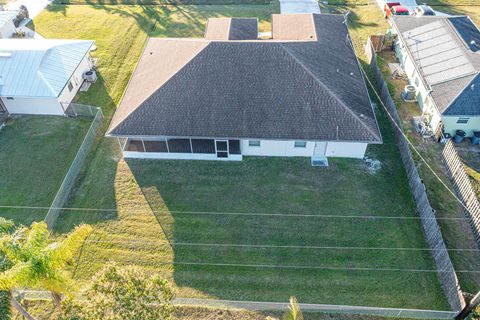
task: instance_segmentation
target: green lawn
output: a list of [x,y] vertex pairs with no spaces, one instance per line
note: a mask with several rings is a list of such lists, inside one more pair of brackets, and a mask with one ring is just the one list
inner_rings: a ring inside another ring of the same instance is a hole
[[[287,301],[290,295],[295,295],[303,302],[439,309],[448,309],[435,273],[413,273],[374,271],[344,271],[184,265],[185,262],[247,264],[273,264],[293,266],[373,267],[435,269],[428,251],[331,250],[307,248],[212,247],[187,245],[193,243],[236,244],[286,246],[382,246],[427,248],[418,220],[362,219],[351,218],[329,219],[318,217],[325,214],[342,215],[415,216],[415,211],[398,152],[394,146],[388,121],[379,113],[385,144],[369,148],[369,156],[381,161],[382,169],[376,174],[370,174],[363,162],[358,160],[332,160],[329,169],[311,167],[308,159],[273,159],[251,158],[239,163],[168,161],[124,161],[120,159],[117,141],[109,139],[101,140],[72,196],[69,207],[117,208],[117,212],[66,212],[57,224],[57,232],[62,233],[81,222],[91,223],[95,229],[72,268],[77,279],[87,281],[110,259],[122,264],[134,264],[162,273],[176,284],[179,296],[188,296],[233,299]],[[36,30],[47,37],[96,39],[101,81],[89,92],[80,96],[80,102],[102,106],[108,118],[112,115],[139,55],[147,33],[164,37],[201,37],[207,17],[230,16],[259,16],[261,30],[269,30],[269,14],[278,11],[278,3],[269,5],[203,6],[51,6],[34,20]],[[370,6],[348,7],[342,6],[331,10],[353,10],[351,25],[354,42],[360,53],[362,43],[368,34],[387,29],[381,14]],[[184,211],[245,212],[280,214],[276,216],[215,215],[190,213]],[[280,215],[286,213],[315,215],[310,217]],[[177,242],[172,248],[167,241]],[[164,262],[176,262],[175,267]]]
[[270,0],[54,0],[54,3],[59,4],[66,5],[70,4],[71,5],[241,5],[250,4],[265,5],[270,3]]
[[[0,180],[0,205],[41,206],[49,207],[90,125],[90,120],[68,118],[52,116],[21,116],[13,119],[0,132],[0,166],[2,174]],[[19,223],[28,224],[34,221],[43,220],[47,210],[0,209],[0,216],[13,219]]]

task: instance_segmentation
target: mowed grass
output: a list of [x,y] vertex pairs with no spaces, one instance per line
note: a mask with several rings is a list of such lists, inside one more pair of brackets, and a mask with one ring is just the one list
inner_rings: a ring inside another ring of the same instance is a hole
[[[0,206],[50,206],[60,185],[87,131],[91,121],[83,119],[74,119],[52,116],[20,116],[12,119],[0,132]],[[26,224],[43,219],[47,210],[15,209],[0,208],[0,216],[14,220],[19,223]]]
[[[121,160],[116,140],[104,139],[100,142],[70,200],[69,207],[104,208],[96,212],[76,211],[65,212],[57,224],[57,232],[62,234],[82,222],[93,224],[95,231],[84,246],[72,269],[79,282],[86,282],[110,260],[123,265],[139,265],[150,271],[160,272],[174,282],[179,296],[272,301],[287,301],[290,295],[295,295],[303,302],[439,309],[448,309],[435,272],[362,271],[255,267],[251,265],[267,265],[311,267],[351,267],[435,269],[428,251],[368,250],[338,250],[314,248],[320,246],[362,246],[427,248],[417,219],[395,219],[323,218],[319,215],[365,215],[415,217],[415,210],[402,166],[387,120],[379,113],[385,145],[370,147],[369,156],[381,161],[381,169],[373,175],[361,160],[332,160],[329,168],[312,168],[307,159],[250,158],[240,163],[170,161],[127,161]],[[80,96],[80,101],[101,106],[111,116],[141,51],[142,44],[147,34],[166,37],[199,37],[203,35],[206,18],[222,16],[260,16],[261,31],[268,30],[268,15],[278,11],[278,3],[266,6],[148,6],[53,6],[34,20],[36,30],[48,37],[96,39],[98,48],[99,69],[102,80],[94,90]],[[354,7],[357,18],[352,35],[358,48],[364,36],[384,28],[380,20],[366,8]],[[216,214],[211,212],[276,214],[276,216]],[[240,266],[214,266],[215,263],[245,265]],[[368,22],[364,15],[372,16],[374,22]]]

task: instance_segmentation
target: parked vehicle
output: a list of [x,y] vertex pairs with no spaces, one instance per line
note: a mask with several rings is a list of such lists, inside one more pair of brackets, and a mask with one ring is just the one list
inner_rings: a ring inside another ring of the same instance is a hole
[[414,16],[434,16],[436,15],[435,12],[430,6],[426,5],[418,5],[415,10],[412,14]]
[[385,18],[389,18],[393,15],[410,15],[409,11],[406,7],[402,6],[400,2],[386,2],[384,8],[384,14]]

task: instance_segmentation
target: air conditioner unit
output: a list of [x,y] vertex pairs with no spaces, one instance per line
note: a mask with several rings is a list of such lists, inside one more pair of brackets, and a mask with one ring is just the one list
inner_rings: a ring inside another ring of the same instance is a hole
[[90,70],[90,71],[85,72],[83,76],[84,78],[87,82],[92,82],[92,83],[96,82],[97,78],[97,75],[95,71],[94,70]]

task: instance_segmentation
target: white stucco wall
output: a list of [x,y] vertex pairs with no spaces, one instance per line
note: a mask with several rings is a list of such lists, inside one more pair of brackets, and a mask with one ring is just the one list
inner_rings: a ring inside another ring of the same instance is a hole
[[363,158],[365,154],[368,144],[366,143],[361,143],[339,142],[328,142],[326,150],[326,157],[335,157],[358,158]]
[[[242,140],[242,154],[246,156],[271,156],[294,157],[310,157],[313,155],[323,155],[327,157],[363,158],[368,144],[366,143],[338,142],[324,142],[318,143],[322,145],[326,144],[326,147],[321,148],[321,152],[319,152],[319,148],[315,149],[315,142],[307,142],[306,148],[294,148],[294,141],[283,141],[261,140],[260,147],[250,147],[248,144],[248,140]],[[320,153],[325,151],[325,155]]]
[[70,91],[68,88],[68,82],[63,90],[60,94],[58,100],[60,102],[66,104],[70,103],[75,96],[83,82],[83,74],[91,69],[91,65],[89,59],[88,53],[81,62],[75,71],[69,81],[73,84],[73,89]]
[[246,156],[271,156],[292,157],[296,156],[303,157],[311,157],[313,154],[315,142],[307,142],[306,148],[294,148],[294,141],[283,141],[265,140],[261,140],[259,147],[249,146],[249,140],[242,140],[241,145],[242,154]]
[[429,90],[422,80],[421,75],[415,67],[415,65],[413,61],[406,51],[405,45],[398,38],[396,45],[396,55],[399,60],[401,65],[407,76],[409,80],[409,84],[415,86],[417,91],[416,99],[421,110],[430,120],[429,124],[434,132],[436,131],[438,126],[440,122],[441,117],[434,103]]
[[[444,125],[444,129],[445,133],[449,133],[450,135],[454,136],[457,130],[462,130],[466,132],[466,136],[469,137],[473,136],[473,131],[480,131],[480,117],[459,117],[443,116],[442,121]],[[470,118],[467,124],[457,123],[458,118]]]
[[14,34],[16,30],[13,21],[10,21],[6,23],[1,27],[0,28],[0,38],[11,38],[13,34]]
[[62,107],[56,98],[26,98],[14,97],[14,99],[10,100],[6,98],[1,98],[3,102],[9,113],[14,114],[33,114],[56,115],[63,115],[64,113]]
[[307,142],[306,148],[294,148],[295,141],[286,141],[260,140],[260,147],[249,146],[249,140],[241,140],[241,155],[236,155],[230,154],[228,158],[217,158],[216,154],[171,153],[140,152],[126,151],[122,151],[125,158],[169,159],[204,160],[241,161],[243,156],[262,156],[285,157],[311,157],[315,154],[320,156],[333,157],[358,158],[363,158],[365,154],[368,144],[366,143],[344,142],[321,142],[316,144],[322,145],[322,148],[315,148],[316,142]]

